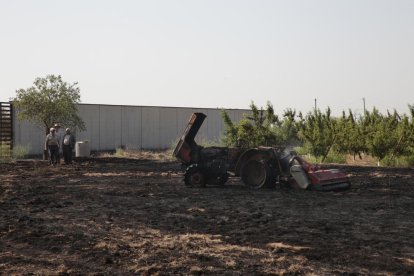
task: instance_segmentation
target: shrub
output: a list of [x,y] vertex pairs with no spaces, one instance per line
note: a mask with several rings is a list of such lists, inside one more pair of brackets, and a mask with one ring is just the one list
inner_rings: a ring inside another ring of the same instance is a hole
[[381,164],[384,166],[397,167],[414,167],[414,155],[410,155],[412,156],[405,156],[395,157],[393,158],[389,156],[386,156],[381,162]]
[[[294,150],[295,152],[307,161],[311,163],[320,163],[321,159],[314,156],[309,153],[309,149],[305,146],[301,147],[295,147]],[[346,162],[346,155],[331,150],[322,163],[332,163],[345,164]]]
[[8,160],[11,159],[12,155],[12,153],[9,145],[1,144],[0,145],[0,161],[4,161],[3,162]]
[[13,147],[12,154],[13,159],[22,159],[28,155],[29,147],[27,146],[17,145]]
[[121,148],[116,148],[115,156],[118,157],[123,157],[125,154],[124,150]]
[[339,153],[332,151],[327,155],[327,156],[325,160],[323,161],[326,163],[332,163],[345,164],[346,162],[346,155],[344,154]]

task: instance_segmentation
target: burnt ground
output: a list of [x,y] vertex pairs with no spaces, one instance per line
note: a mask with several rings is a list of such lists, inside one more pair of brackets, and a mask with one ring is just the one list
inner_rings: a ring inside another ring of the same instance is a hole
[[41,274],[153,275],[188,274],[252,275],[263,274],[310,275],[414,275],[414,169],[406,169],[341,166],[349,175],[353,185],[351,190],[338,193],[294,190],[285,187],[265,190],[251,190],[244,187],[238,178],[232,178],[226,187],[185,188],[178,162],[112,158],[98,158],[84,161],[70,166],[49,167],[44,161],[31,160],[0,164],[0,274]]

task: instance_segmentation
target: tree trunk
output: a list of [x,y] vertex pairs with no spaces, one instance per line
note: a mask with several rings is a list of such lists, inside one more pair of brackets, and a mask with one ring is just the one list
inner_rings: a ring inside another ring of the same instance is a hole
[[329,146],[327,150],[322,159],[321,163],[324,163],[325,160],[331,149],[331,148],[335,142],[336,138],[336,133],[332,141],[332,142]]
[[[398,141],[397,144],[394,148],[398,151],[398,147],[399,148],[401,143],[402,143],[404,137],[402,136],[401,136]],[[389,159],[393,160],[395,156],[395,151],[393,151],[391,155],[391,158]]]

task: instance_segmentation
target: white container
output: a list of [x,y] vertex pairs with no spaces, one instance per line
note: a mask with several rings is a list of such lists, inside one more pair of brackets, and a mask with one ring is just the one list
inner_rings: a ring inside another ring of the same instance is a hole
[[292,176],[298,185],[301,189],[307,189],[309,186],[311,184],[309,179],[302,166],[300,165],[293,165],[290,170]]
[[89,141],[78,141],[80,142],[76,142],[75,147],[75,156],[78,157],[89,157],[90,155],[90,150]]

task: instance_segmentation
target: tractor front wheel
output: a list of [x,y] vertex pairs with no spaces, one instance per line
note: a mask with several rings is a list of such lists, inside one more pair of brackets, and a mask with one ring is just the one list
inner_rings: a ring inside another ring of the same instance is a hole
[[197,164],[194,164],[189,166],[186,170],[184,180],[186,186],[189,187],[205,187],[206,185],[206,178],[205,174],[200,168]]

